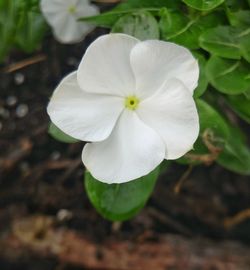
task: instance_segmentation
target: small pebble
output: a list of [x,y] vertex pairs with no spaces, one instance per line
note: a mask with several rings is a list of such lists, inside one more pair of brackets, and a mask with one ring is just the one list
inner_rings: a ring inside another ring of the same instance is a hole
[[15,96],[8,96],[6,100],[6,104],[11,107],[11,106],[15,106],[17,102],[17,97]]
[[26,116],[29,110],[28,106],[25,104],[20,104],[16,109],[16,113],[17,117],[22,118]]
[[24,83],[25,79],[25,78],[24,74],[20,73],[16,73],[14,76],[14,80],[17,85],[20,85]]
[[2,117],[4,119],[8,119],[10,115],[10,112],[6,109],[2,107],[0,107],[0,117]]
[[50,157],[52,160],[57,160],[61,157],[61,153],[59,151],[56,151],[52,152],[52,153]]
[[69,220],[73,217],[73,213],[70,211],[66,209],[60,209],[57,213],[57,219],[60,221],[64,221]]

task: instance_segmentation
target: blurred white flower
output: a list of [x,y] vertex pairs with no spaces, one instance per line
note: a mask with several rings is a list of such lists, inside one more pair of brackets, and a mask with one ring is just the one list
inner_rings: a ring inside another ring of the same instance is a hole
[[176,159],[182,156],[192,148],[199,132],[199,124],[197,111],[192,95],[197,85],[199,70],[197,62],[189,51],[185,48],[172,43],[156,40],[140,41],[130,36],[123,34],[108,34],[100,37],[92,43],[86,52],[77,71],[65,77],[56,89],[49,103],[48,112],[53,123],[68,135],[81,140],[90,142],[85,145],[82,155],[83,162],[92,175],[100,181],[107,183],[120,183],[129,181],[146,175],[159,165],[165,159]]
[[99,12],[96,6],[90,4],[88,0],[41,0],[40,6],[43,14],[49,25],[52,27],[54,35],[57,40],[62,43],[73,43],[81,41],[86,35],[94,29],[94,26],[91,25],[84,22],[79,22],[78,19],[82,17],[92,16],[98,14]]

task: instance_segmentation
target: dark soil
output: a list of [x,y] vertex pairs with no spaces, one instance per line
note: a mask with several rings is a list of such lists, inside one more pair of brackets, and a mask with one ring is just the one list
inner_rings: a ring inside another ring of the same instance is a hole
[[[225,228],[225,219],[233,216],[242,210],[250,208],[250,179],[230,172],[214,164],[208,167],[202,166],[194,168],[182,185],[179,194],[174,193],[174,189],[181,177],[188,168],[174,163],[170,167],[159,179],[154,193],[144,210],[132,220],[121,224],[113,224],[99,216],[90,204],[84,190],[83,179],[84,169],[80,159],[83,143],[63,144],[50,137],[47,132],[49,119],[46,113],[46,107],[49,99],[55,87],[62,78],[71,71],[75,70],[86,48],[103,30],[97,29],[94,34],[88,36],[82,44],[66,46],[57,43],[49,36],[42,49],[34,55],[42,53],[47,56],[45,60],[10,73],[2,72],[0,76],[0,206],[0,238],[9,232],[13,221],[29,216],[40,215],[53,216],[60,220],[59,226],[79,232],[98,245],[108,238],[115,240],[140,239],[140,241],[155,241],[167,234],[180,234],[192,239],[194,237],[206,237],[219,242],[230,239],[250,246],[250,220],[244,219],[238,224]],[[54,257],[41,257],[31,253],[24,257],[14,260],[0,254],[0,269],[6,270],[27,269],[51,270],[60,269],[60,261]],[[6,62],[4,67],[30,57],[15,51]],[[82,269],[70,264],[63,266],[63,269],[73,270]]]

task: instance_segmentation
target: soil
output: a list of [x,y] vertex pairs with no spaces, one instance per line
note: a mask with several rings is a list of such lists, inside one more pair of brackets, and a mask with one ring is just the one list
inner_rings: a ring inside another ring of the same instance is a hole
[[[108,241],[119,242],[128,241],[151,244],[159,242],[167,235],[174,235],[183,237],[190,240],[199,238],[211,240],[215,248],[221,243],[230,240],[249,249],[250,235],[249,230],[250,224],[249,213],[245,210],[239,218],[233,218],[237,213],[250,208],[250,181],[249,177],[238,175],[225,170],[216,164],[192,168],[182,184],[178,193],[174,191],[179,180],[189,168],[173,163],[167,171],[161,174],[154,192],[147,205],[134,219],[120,224],[107,221],[97,214],[87,199],[83,183],[84,168],[80,159],[83,143],[69,144],[60,143],[49,136],[47,132],[49,120],[46,110],[47,103],[55,87],[62,78],[71,71],[75,70],[87,46],[99,35],[105,32],[98,28],[94,33],[89,35],[84,42],[77,45],[61,45],[48,36],[41,49],[32,56],[23,54],[17,51],[12,53],[1,68],[0,83],[0,239],[4,239],[9,234],[18,236],[15,224],[28,218],[41,217],[50,217],[56,220],[55,228],[61,228],[85,237],[92,245],[101,246]],[[86,269],[84,265],[77,265],[71,262],[63,262],[58,256],[42,254],[33,251],[23,253],[18,249],[9,249],[0,240],[0,269],[6,270],[33,269],[46,270],[65,269],[69,270]],[[28,66],[6,73],[6,68],[12,64],[16,65],[19,61],[42,54],[46,59]],[[19,240],[25,235],[21,234]]]

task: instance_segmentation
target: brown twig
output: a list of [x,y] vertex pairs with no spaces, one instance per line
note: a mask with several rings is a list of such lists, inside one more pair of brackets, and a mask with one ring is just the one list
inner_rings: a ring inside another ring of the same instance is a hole
[[224,226],[226,229],[230,229],[235,226],[239,224],[240,223],[244,222],[246,219],[250,219],[250,208],[243,210],[238,213],[235,215],[231,217],[225,218],[224,221]]
[[181,177],[178,181],[174,188],[174,192],[177,194],[179,194],[182,186],[184,182],[188,177],[191,173],[193,169],[193,165],[191,163],[188,168]]
[[163,213],[158,210],[154,208],[151,207],[147,209],[147,211],[149,214],[150,215],[156,219],[161,223],[174,229],[178,232],[184,234],[182,235],[191,236],[192,234],[192,232],[185,226],[176,220],[171,217],[166,215],[166,213]]
[[203,142],[209,151],[209,153],[207,154],[200,154],[202,155],[196,154],[188,153],[184,156],[193,161],[198,161],[203,163],[206,165],[210,165],[216,160],[223,149],[220,147],[213,144],[216,143],[221,142],[219,139],[214,136],[213,132],[209,129],[208,129],[203,132],[202,137]]
[[16,63],[11,64],[3,69],[2,72],[7,73],[11,73],[15,71],[19,70],[25,67],[35,64],[39,62],[41,62],[47,59],[47,56],[43,54],[39,54],[39,55],[29,58],[23,60]]
[[60,178],[60,183],[62,183],[71,176],[76,169],[82,164],[82,160],[81,159],[78,159],[71,161],[70,167],[69,165],[67,169]]
[[18,162],[28,155],[29,155],[32,149],[33,145],[30,139],[26,138],[22,138],[17,142],[18,143],[12,146],[8,154],[4,157],[0,159],[0,172],[3,171],[7,172],[12,170]]

